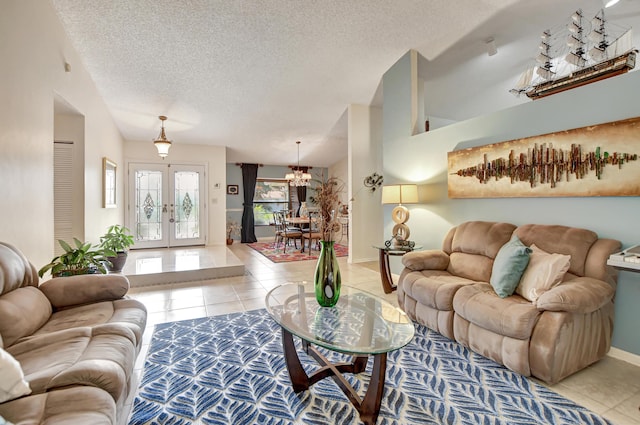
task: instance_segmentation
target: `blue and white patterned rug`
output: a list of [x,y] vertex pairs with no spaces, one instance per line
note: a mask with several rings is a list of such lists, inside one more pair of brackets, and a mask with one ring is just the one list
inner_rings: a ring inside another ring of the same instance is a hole
[[[209,424],[360,424],[358,413],[332,379],[324,379],[300,394],[293,393],[283,357],[280,328],[263,309],[249,312],[168,323],[156,325],[130,418],[129,425],[156,424],[168,425]],[[606,420],[565,398],[477,354],[425,327],[417,325],[415,338],[409,345],[388,355],[385,387],[378,424],[610,424]],[[372,363],[370,358],[366,371],[359,375],[346,375],[356,390],[363,396],[368,384]],[[309,373],[317,368],[316,361],[299,349],[300,360]],[[339,354],[328,354],[333,361],[347,358]]]

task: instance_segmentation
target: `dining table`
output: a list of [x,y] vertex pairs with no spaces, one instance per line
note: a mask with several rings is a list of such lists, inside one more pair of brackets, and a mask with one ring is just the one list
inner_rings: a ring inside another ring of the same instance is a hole
[[[299,226],[303,232],[307,232],[307,235],[309,235],[309,228],[312,220],[310,216],[304,217],[291,217],[285,218],[286,225],[290,225]],[[305,253],[304,239],[305,238],[301,238],[302,242],[300,252]],[[318,218],[313,218],[314,222]]]
[[306,216],[308,217],[289,217],[285,218],[286,223],[289,224],[295,225],[304,224],[310,224],[310,217]]

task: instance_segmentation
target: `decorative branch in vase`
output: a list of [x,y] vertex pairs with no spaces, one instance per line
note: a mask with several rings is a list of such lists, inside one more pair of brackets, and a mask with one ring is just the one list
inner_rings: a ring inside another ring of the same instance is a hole
[[227,233],[226,244],[229,245],[233,244],[234,238],[233,240],[233,235],[238,235],[240,231],[241,227],[236,221],[227,220],[227,227],[226,229]]

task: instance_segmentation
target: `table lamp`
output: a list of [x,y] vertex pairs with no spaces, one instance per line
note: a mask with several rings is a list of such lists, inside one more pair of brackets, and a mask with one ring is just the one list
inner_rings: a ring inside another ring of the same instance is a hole
[[397,185],[391,185],[383,186],[382,195],[382,204],[398,204],[392,211],[392,220],[396,223],[392,230],[394,242],[396,246],[402,245],[409,240],[410,230],[406,223],[409,219],[409,210],[401,204],[406,203],[418,203],[418,192],[416,184],[399,184]]

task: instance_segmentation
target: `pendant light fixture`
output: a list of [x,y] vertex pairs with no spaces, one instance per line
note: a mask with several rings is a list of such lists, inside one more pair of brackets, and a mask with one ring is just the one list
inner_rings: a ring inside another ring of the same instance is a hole
[[154,144],[156,147],[159,155],[163,160],[168,155],[169,149],[173,143],[166,138],[164,126],[164,122],[168,118],[165,116],[158,116],[162,124],[161,128],[161,132],[156,140],[154,140]]
[[297,160],[297,167],[293,171],[293,173],[287,173],[284,178],[289,181],[289,186],[309,186],[311,178],[312,178],[310,174],[302,171],[299,164],[299,153],[300,141],[297,141],[296,143],[298,147]]

